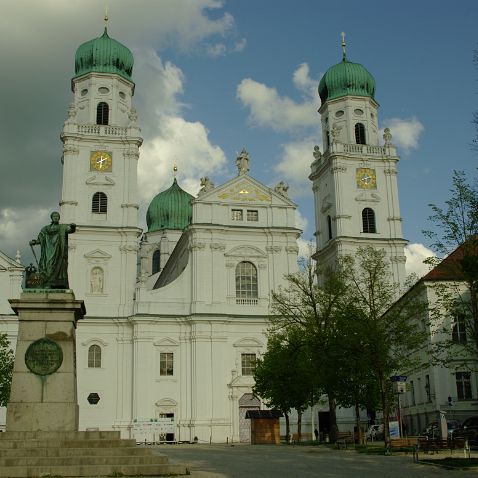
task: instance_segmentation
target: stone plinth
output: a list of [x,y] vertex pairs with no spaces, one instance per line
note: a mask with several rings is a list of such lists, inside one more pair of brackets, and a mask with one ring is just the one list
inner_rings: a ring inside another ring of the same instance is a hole
[[78,431],[78,409],[76,379],[75,338],[76,322],[85,315],[84,301],[75,300],[72,290],[53,290],[31,289],[23,292],[20,298],[9,301],[18,318],[19,324],[11,393],[7,409],[7,432],[62,431]]

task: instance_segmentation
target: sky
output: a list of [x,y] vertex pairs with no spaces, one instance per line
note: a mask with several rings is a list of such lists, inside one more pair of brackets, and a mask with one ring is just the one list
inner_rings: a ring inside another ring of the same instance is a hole
[[72,97],[70,81],[74,74],[74,54],[79,45],[102,34],[104,11],[108,6],[108,34],[131,49],[135,58],[133,77],[136,87],[134,99],[144,139],[138,169],[141,226],[145,228],[145,211],[153,196],[171,185],[173,162],[177,163],[179,184],[194,195],[199,189],[199,177],[208,176],[218,185],[234,177],[236,153],[245,147],[250,154],[251,175],[271,188],[282,179],[290,185],[289,194],[298,206],[297,223],[303,231],[301,246],[313,239],[314,225],[313,198],[309,176],[314,145],[322,145],[317,88],[324,71],[341,60],[340,34],[345,31],[348,60],[362,64],[375,76],[380,128],[389,127],[400,156],[398,179],[404,237],[411,243],[407,249],[407,271],[423,273],[422,259],[430,252],[422,230],[431,228],[429,203],[440,205],[448,198],[453,169],[463,170],[471,178],[477,177],[477,154],[470,146],[477,133],[471,119],[477,109],[478,69],[472,58],[477,45],[478,1],[457,0],[453,3],[409,0],[385,4],[378,0],[327,2],[315,0],[62,0],[0,0],[1,123],[0,128],[0,250],[13,258],[18,248],[25,262],[31,260],[28,243],[48,221],[50,211],[58,209],[62,177],[60,132]]

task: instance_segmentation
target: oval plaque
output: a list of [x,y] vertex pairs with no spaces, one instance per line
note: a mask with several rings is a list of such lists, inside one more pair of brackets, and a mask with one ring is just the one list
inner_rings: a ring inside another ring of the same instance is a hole
[[30,344],[25,353],[25,363],[28,369],[34,374],[43,376],[52,374],[58,370],[62,363],[63,359],[63,353],[61,347],[53,340],[46,338],[42,338]]

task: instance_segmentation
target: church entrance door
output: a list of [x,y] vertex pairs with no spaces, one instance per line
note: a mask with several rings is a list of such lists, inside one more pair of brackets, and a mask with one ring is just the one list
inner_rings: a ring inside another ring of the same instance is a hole
[[251,393],[245,393],[239,400],[239,427],[240,443],[251,443],[251,423],[250,419],[245,418],[247,410],[260,410],[260,400]]

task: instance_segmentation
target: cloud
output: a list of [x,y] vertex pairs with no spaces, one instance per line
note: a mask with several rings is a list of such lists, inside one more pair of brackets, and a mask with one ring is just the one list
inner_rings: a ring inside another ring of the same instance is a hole
[[236,92],[237,97],[245,107],[249,109],[249,121],[254,125],[272,129],[278,131],[295,131],[300,128],[318,127],[320,122],[316,114],[317,105],[311,100],[310,86],[315,80],[310,79],[308,66],[304,62],[293,74],[293,81],[296,88],[306,96],[301,103],[295,101],[288,97],[281,96],[276,89],[249,78],[243,79],[238,86]]
[[178,177],[181,186],[193,195],[197,194],[199,187],[199,177],[208,174],[219,173],[226,163],[225,155],[221,148],[210,143],[208,137],[208,131],[203,124],[196,122],[189,122],[180,117],[162,115],[157,118],[157,124],[158,130],[156,136],[152,138],[142,147],[138,171],[138,180],[141,199],[147,203],[160,191],[172,183],[172,168],[175,161],[178,166]]
[[226,53],[226,45],[222,43],[218,43],[213,45],[209,45],[207,48],[207,52],[208,56],[215,58],[215,57],[224,56]]
[[415,274],[419,277],[421,277],[430,271],[430,267],[422,262],[429,257],[436,256],[432,251],[422,244],[418,243],[412,243],[414,244],[409,244],[405,247],[406,265],[405,263],[406,275]]
[[302,92],[308,97],[307,101],[314,101],[318,98],[317,91],[317,87],[318,83],[316,79],[311,79],[310,74],[309,67],[307,63],[303,63],[293,72],[293,82],[297,89]]
[[307,218],[300,213],[299,209],[296,209],[295,213],[296,225],[297,228],[302,230],[303,231],[307,230],[308,222]]
[[275,167],[275,171],[281,179],[283,178],[291,185],[291,196],[299,196],[311,194],[311,183],[308,177],[310,173],[310,165],[314,159],[312,155],[313,149],[316,143],[314,139],[308,138],[299,141],[291,142],[282,145],[282,152],[280,160]]
[[246,38],[242,38],[234,44],[233,49],[232,51],[237,52],[241,52],[246,48],[247,42]]
[[424,127],[420,121],[417,118],[413,117],[408,119],[393,118],[384,120],[384,126],[390,128],[392,135],[392,143],[401,148],[407,153],[412,149],[418,148],[418,144],[421,133],[424,131]]

